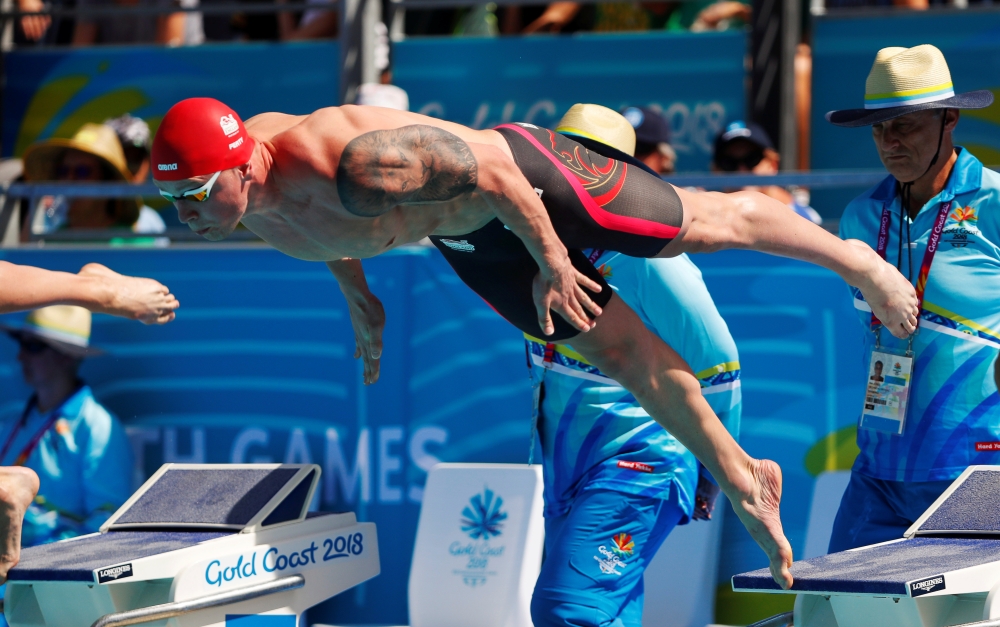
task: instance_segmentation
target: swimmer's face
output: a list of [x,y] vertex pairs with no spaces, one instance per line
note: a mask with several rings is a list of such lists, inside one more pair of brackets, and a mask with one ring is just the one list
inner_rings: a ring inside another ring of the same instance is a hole
[[[245,174],[242,170],[248,166],[222,171],[212,188],[207,201],[198,201],[188,198],[181,198],[174,203],[180,220],[189,226],[189,228],[210,241],[218,241],[226,238],[234,231],[245,213],[247,205]],[[155,181],[158,188],[175,196],[179,196],[185,192],[200,188],[208,182],[212,175],[211,174],[178,181]]]
[[[935,153],[941,131],[942,115],[946,115],[945,126],[946,135],[953,129],[958,119],[958,109],[918,111],[872,126],[872,134],[880,159],[888,172],[901,182],[911,182],[921,177],[928,168]],[[950,144],[950,138],[944,137],[941,148],[947,149]]]

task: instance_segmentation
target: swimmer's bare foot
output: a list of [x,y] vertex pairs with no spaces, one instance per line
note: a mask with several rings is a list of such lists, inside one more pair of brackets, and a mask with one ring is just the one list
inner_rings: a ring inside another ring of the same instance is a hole
[[858,240],[845,240],[854,247],[859,265],[865,269],[859,276],[851,278],[847,281],[860,289],[872,310],[888,331],[900,339],[905,338],[916,330],[920,312],[919,303],[912,285],[896,268],[886,262],[866,244]]
[[16,565],[19,559],[21,540],[21,532],[24,514],[37,493],[39,483],[37,475],[32,470],[22,467],[0,467],[0,583],[6,581],[8,571]]
[[782,485],[781,469],[774,461],[749,459],[745,486],[736,486],[736,494],[727,494],[736,513],[750,534],[769,558],[772,577],[784,589],[789,589],[794,581],[789,569],[792,562],[792,548],[783,534],[779,510]]
[[79,275],[99,280],[103,284],[105,296],[101,307],[95,311],[138,320],[146,324],[163,324],[175,319],[175,310],[179,307],[179,303],[169,289],[153,279],[124,276],[100,264],[92,263],[81,268]]

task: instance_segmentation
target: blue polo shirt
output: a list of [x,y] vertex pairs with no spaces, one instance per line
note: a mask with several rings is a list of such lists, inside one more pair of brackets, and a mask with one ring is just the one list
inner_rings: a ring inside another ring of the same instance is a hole
[[[929,275],[917,333],[914,340],[915,363],[904,432],[901,437],[859,428],[858,443],[860,451],[853,470],[877,479],[901,481],[937,481],[955,479],[969,464],[1000,464],[1000,398],[992,376],[1000,342],[1000,175],[986,168],[966,150],[958,147],[958,159],[944,189],[921,209],[910,226],[913,264],[912,280],[916,282],[930,234],[942,203],[952,203]],[[875,249],[883,207],[892,213],[885,259],[897,266],[901,210],[895,179],[891,176],[849,204],[840,222],[841,237],[860,239]],[[871,310],[858,289],[851,287],[856,311],[866,332],[858,366],[866,373],[875,338],[870,329]],[[882,330],[881,345],[904,351],[907,343]],[[904,247],[902,269],[905,277],[908,255]],[[860,416],[863,399],[857,398],[857,409]]]
[[[569,346],[556,346],[545,368],[545,341],[526,335],[532,378],[536,384],[544,375],[538,421],[543,460],[545,515],[552,518],[566,514],[579,491],[601,489],[635,495],[666,499],[674,492],[683,511],[689,516],[692,510],[699,469],[695,457],[641,408],[635,398],[616,381],[604,375]],[[707,401],[735,438],[738,434],[741,411],[740,371],[736,347],[727,326],[717,310],[698,269],[685,255],[669,259],[639,259],[607,251],[594,262],[614,291],[637,313],[643,324],[680,354],[696,373]]]
[[[11,465],[55,414],[57,419],[41,438],[24,465],[37,473],[40,484],[38,495],[26,514],[22,536],[22,546],[31,546],[94,532],[131,496],[132,464],[132,450],[121,423],[96,401],[89,386],[83,386],[60,406],[49,412],[41,413],[36,408],[29,411],[0,464]],[[0,428],[0,447],[7,443],[20,418]]]

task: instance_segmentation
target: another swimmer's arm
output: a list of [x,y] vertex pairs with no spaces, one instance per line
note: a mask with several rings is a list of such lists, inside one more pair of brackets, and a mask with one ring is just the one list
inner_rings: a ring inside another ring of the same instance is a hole
[[809,262],[826,268],[838,274],[849,284],[860,288],[876,314],[890,332],[897,337],[905,338],[916,329],[918,310],[914,287],[893,267],[882,260],[869,246],[857,240],[843,240],[798,215],[782,202],[757,192],[747,191],[733,193],[695,192],[676,189],[684,207],[685,223],[682,234],[665,248],[661,256],[671,256],[685,252],[710,252],[730,248],[750,249]]
[[556,234],[543,204],[514,163],[496,147],[477,144],[471,145],[452,133],[430,125],[412,125],[395,129],[371,131],[354,138],[344,148],[336,173],[338,194],[345,209],[358,216],[376,217],[397,206],[447,202],[478,191],[503,223],[523,241],[542,271],[533,288],[540,327],[547,336],[555,330],[549,309],[555,309],[577,328],[585,331],[593,327],[584,309],[600,315],[600,309],[581,288],[600,291],[600,286],[572,267],[565,247]]
[[364,372],[363,378],[366,385],[375,383],[379,379],[380,369],[380,359],[383,347],[382,337],[385,324],[385,314],[381,301],[370,292],[361,262],[357,259],[345,258],[326,262],[327,266],[336,279],[347,302],[356,344],[355,359],[362,357]]
[[174,319],[174,309],[180,305],[166,287],[154,280],[123,276],[99,264],[88,264],[77,274],[47,270],[0,261],[0,314],[59,304],[77,305],[96,312],[137,319],[145,323],[164,323]]

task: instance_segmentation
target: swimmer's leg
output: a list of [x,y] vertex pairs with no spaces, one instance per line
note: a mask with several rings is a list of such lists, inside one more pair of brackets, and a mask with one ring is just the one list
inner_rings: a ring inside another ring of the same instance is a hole
[[693,453],[715,477],[744,525],[769,558],[772,577],[787,590],[793,579],[788,569],[792,561],[792,550],[782,531],[779,510],[781,492],[781,470],[773,461],[753,459],[739,446],[712,411],[702,395],[699,383],[684,360],[672,349],[643,325],[636,314],[616,295],[606,305],[598,323],[589,333],[582,333],[569,340],[573,348],[604,373],[619,382],[634,395],[644,409]]
[[[783,203],[758,192],[714,193],[697,193],[673,188],[683,207],[683,217],[679,231],[673,239],[652,256],[669,257],[684,253],[704,253],[733,248],[754,250],[778,256],[788,257],[815,264],[835,272],[848,284],[859,288],[876,315],[894,336],[904,339],[916,329],[919,307],[913,287],[894,267],[884,261],[869,246],[857,240],[843,240],[798,215]],[[653,204],[668,206],[670,195],[659,194]]]

